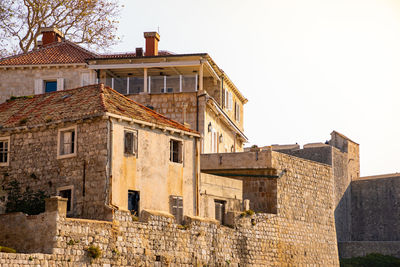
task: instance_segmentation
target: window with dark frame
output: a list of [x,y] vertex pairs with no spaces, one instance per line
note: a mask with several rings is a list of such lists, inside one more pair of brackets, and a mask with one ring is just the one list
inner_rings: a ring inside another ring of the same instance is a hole
[[140,191],[128,190],[128,209],[131,213],[131,214],[135,216],[139,216],[139,212],[140,196]]
[[183,198],[180,196],[170,196],[170,200],[171,212],[172,214],[175,218],[177,224],[182,224],[183,222]]
[[58,91],[57,90],[57,81],[44,81],[45,85],[45,93],[52,92]]
[[75,153],[75,129],[68,129],[70,130],[61,131],[60,134],[60,155],[64,155],[73,154]]
[[9,154],[9,145],[8,140],[0,140],[0,163],[6,163],[8,162]]
[[181,141],[171,139],[170,142],[170,161],[178,163],[182,163],[183,161],[183,142]]
[[137,153],[137,132],[135,131],[124,130],[124,154],[129,155],[136,155]]
[[226,201],[218,200],[214,200],[215,206],[215,219],[219,221],[222,224],[220,225],[224,224],[225,209]]
[[58,194],[60,196],[63,198],[64,198],[68,199],[67,204],[67,212],[71,212],[72,204],[72,189],[67,189],[63,190],[60,190]]

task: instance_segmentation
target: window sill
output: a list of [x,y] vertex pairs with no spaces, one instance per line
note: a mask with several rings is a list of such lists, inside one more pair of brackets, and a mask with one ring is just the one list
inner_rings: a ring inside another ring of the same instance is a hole
[[5,167],[9,166],[9,162],[5,162],[7,163],[0,163],[0,167]]
[[170,163],[176,165],[183,166],[183,162],[178,162],[170,161]]
[[71,154],[59,155],[57,155],[57,159],[62,159],[76,157],[77,154],[75,153]]
[[127,157],[133,157],[137,158],[137,154],[136,153],[130,154],[124,153],[124,156]]

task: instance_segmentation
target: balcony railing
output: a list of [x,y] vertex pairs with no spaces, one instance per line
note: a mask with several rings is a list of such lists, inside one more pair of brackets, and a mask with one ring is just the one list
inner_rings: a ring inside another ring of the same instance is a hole
[[108,77],[99,81],[101,82],[117,91],[122,94],[126,95],[131,94],[138,94],[146,92],[149,93],[170,93],[189,92],[193,92],[197,91],[198,85],[198,75],[179,75],[175,76],[147,76],[147,91],[145,88],[144,77],[118,77],[120,78]]

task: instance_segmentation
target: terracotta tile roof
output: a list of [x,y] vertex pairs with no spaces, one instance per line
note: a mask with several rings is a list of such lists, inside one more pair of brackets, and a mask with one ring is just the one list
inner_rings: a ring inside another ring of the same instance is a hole
[[[117,58],[115,59],[123,58],[127,58],[136,57],[136,53],[134,52],[129,52],[125,53],[121,53],[105,54],[98,55],[94,58],[101,59],[110,59]],[[158,53],[158,56],[162,56],[175,55],[175,53],[168,51],[164,50],[160,50]]]
[[96,54],[89,51],[69,41],[64,41],[62,42],[48,45],[39,49],[33,50],[27,53],[17,55],[2,59],[0,59],[0,66],[13,65],[30,65],[53,64],[66,64],[81,63],[85,63],[87,58],[92,58],[97,56]]
[[103,116],[106,112],[135,119],[146,122],[153,123],[160,126],[173,128],[187,132],[198,133],[181,124],[166,117],[120,94],[112,89],[101,84],[97,84],[73,89],[60,91],[38,95],[25,97],[19,97],[13,100],[10,100],[0,105],[0,129],[5,128],[11,128],[21,126],[32,126],[47,123],[66,120],[76,120],[90,117]]

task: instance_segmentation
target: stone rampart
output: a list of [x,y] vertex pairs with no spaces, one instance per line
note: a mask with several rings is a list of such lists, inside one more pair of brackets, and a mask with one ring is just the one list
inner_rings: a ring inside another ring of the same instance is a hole
[[[142,211],[139,222],[127,212],[114,211],[114,220],[111,222],[66,218],[61,211],[52,219],[57,228],[52,255],[33,254],[29,256],[18,254],[1,254],[0,264],[14,264],[18,262],[28,265],[62,264],[87,265],[92,261],[95,266],[107,266],[107,264],[119,266],[217,266],[284,266],[312,265],[317,266],[338,266],[338,254],[333,214],[333,183],[330,166],[325,165],[276,152],[271,152],[272,162],[278,173],[287,170],[277,181],[277,214],[258,213],[253,214],[229,213],[229,226],[220,225],[215,219],[192,217],[185,217],[184,225],[176,224],[172,215],[164,212]],[[90,246],[98,247],[103,253],[99,259],[91,259],[87,251]],[[7,246],[4,240],[0,240],[1,245]],[[46,221],[46,225],[53,222]]]

